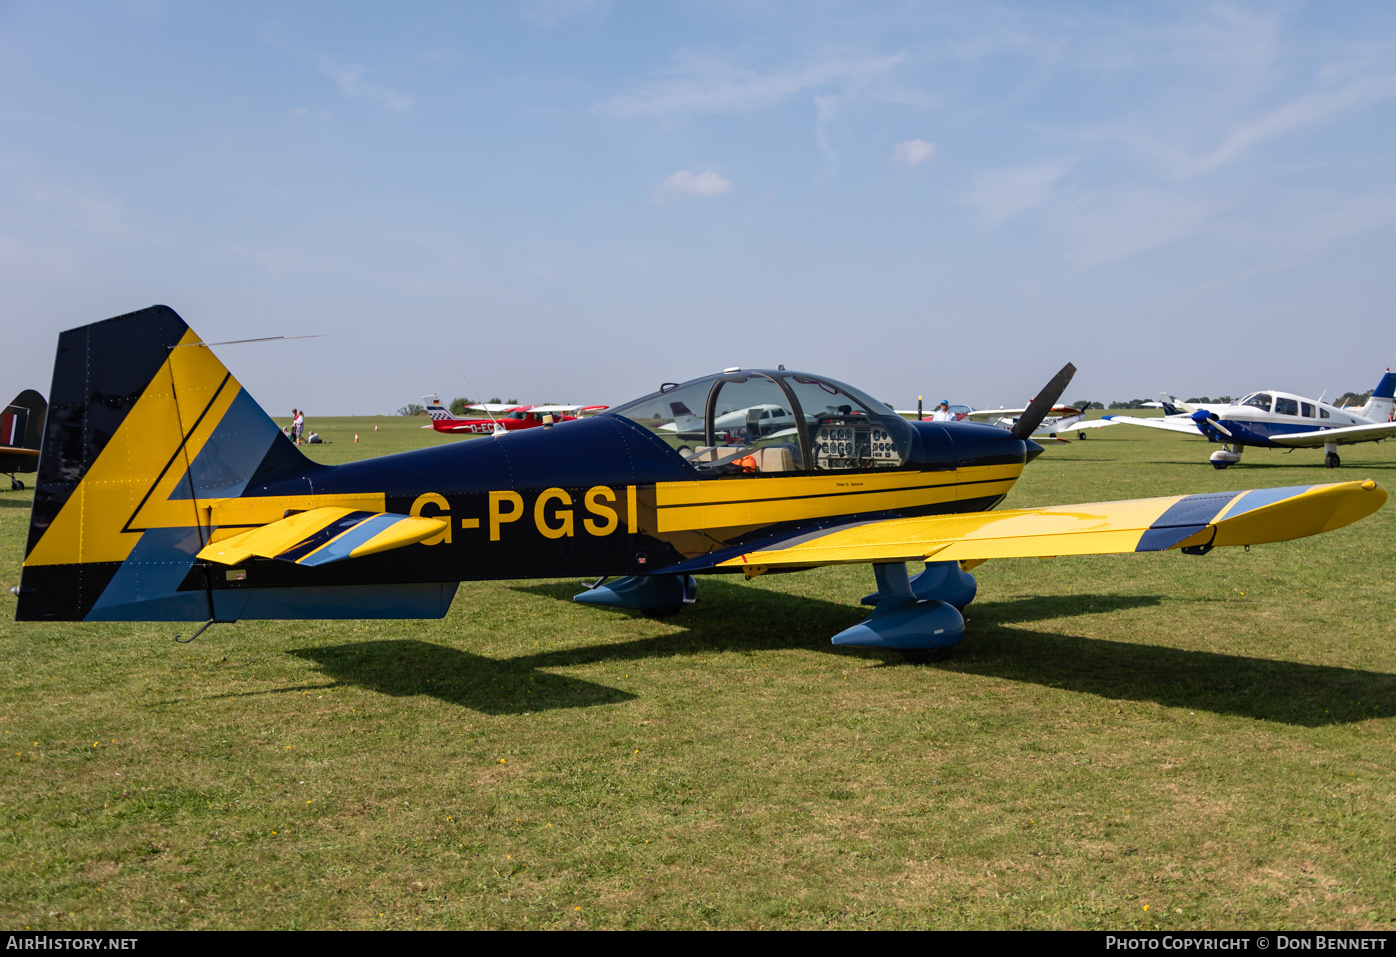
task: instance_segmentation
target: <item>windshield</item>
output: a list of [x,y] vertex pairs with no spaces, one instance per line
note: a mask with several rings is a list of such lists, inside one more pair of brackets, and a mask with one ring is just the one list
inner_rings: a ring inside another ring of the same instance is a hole
[[1254,407],[1268,412],[1270,410],[1272,399],[1271,395],[1266,393],[1255,393],[1244,398],[1240,404],[1244,406]]
[[707,401],[713,384],[719,377],[711,376],[668,389],[619,406],[604,414],[622,416],[649,430],[672,447],[681,451],[703,445],[705,441]]
[[729,474],[728,460],[741,461],[746,472],[755,471],[838,470],[899,467],[907,462],[917,433],[888,406],[861,391],[834,380],[781,370],[760,372],[745,370],[688,382],[617,407],[604,414],[620,415],[647,429],[686,458],[697,469],[708,474]]

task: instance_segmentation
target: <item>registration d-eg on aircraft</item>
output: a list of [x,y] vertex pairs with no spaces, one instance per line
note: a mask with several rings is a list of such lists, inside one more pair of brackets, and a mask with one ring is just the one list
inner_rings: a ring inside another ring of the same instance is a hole
[[441,404],[437,394],[422,397],[429,401],[426,410],[431,421],[428,427],[440,432],[452,434],[490,434],[500,431],[514,431],[577,418],[580,413],[592,413],[604,410],[609,406],[545,405],[534,406],[510,404],[488,403],[468,406],[468,408],[485,412],[486,416],[457,416]]
[[1163,404],[1166,415],[1161,418],[1145,418],[1120,415],[1106,416],[1097,422],[1099,426],[1123,424],[1160,429],[1193,436],[1200,435],[1225,447],[1210,454],[1211,465],[1221,470],[1239,462],[1244,447],[1291,448],[1324,448],[1326,468],[1341,466],[1337,446],[1382,440],[1396,435],[1396,422],[1391,421],[1396,391],[1396,375],[1387,369],[1366,404],[1359,409],[1342,409],[1299,395],[1271,390],[1251,393],[1233,404],[1217,407],[1197,408],[1172,398]]
[[[1340,528],[1379,509],[1388,493],[1372,481],[991,512],[1042,448],[1027,437],[1063,391],[1075,368],[1063,368],[1011,431],[967,423],[907,422],[864,392],[823,376],[780,370],[734,370],[674,385],[594,417],[334,466],[306,459],[174,311],[158,306],[61,333],[16,613],[18,620],[231,622],[241,619],[439,618],[446,613],[461,580],[617,575],[577,595],[578,602],[655,612],[675,611],[694,597],[696,575],[714,573],[756,575],[842,563],[872,564],[878,588],[868,618],[832,637],[835,644],[897,649],[917,661],[942,657],[964,637],[963,609],[978,588],[968,569],[990,559],[1179,549],[1200,555],[1217,546],[1277,542]],[[769,406],[793,411],[794,427],[718,441],[714,410]],[[669,430],[676,402],[704,421],[704,443]],[[927,567],[911,579],[906,563],[925,561]]]

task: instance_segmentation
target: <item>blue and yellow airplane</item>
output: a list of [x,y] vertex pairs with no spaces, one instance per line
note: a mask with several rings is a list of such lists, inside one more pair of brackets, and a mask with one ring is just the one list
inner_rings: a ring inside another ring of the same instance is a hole
[[[1340,528],[1377,510],[1388,495],[1372,481],[991,512],[1042,449],[1028,437],[1065,388],[1075,368],[1066,366],[1010,430],[966,423],[906,421],[864,392],[831,379],[792,371],[735,369],[682,384],[666,383],[653,394],[590,418],[335,466],[305,459],[175,311],[158,306],[61,333],[17,608],[18,620],[231,622],[242,619],[434,618],[445,615],[461,580],[610,575],[576,597],[580,602],[660,613],[677,610],[694,597],[696,574],[756,575],[842,563],[872,564],[878,586],[868,618],[832,638],[838,644],[899,649],[915,660],[939,659],[963,638],[962,610],[978,588],[968,570],[988,559],[1175,549],[1200,555],[1217,546],[1277,542]],[[759,414],[772,405],[794,412],[788,421]],[[907,562],[927,563],[912,579]]]

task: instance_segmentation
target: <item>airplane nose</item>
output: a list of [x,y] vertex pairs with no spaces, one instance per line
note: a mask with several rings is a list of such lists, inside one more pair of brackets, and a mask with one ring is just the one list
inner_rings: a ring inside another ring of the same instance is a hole
[[1025,439],[1026,463],[1030,463],[1044,451],[1044,447],[1037,443],[1031,439]]

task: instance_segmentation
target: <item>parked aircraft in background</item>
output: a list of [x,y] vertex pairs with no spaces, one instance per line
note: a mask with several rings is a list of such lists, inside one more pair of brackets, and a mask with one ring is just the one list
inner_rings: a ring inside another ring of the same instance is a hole
[[[1085,421],[1085,411],[1063,404],[1053,406],[1047,417],[1042,420],[1033,433],[1034,437],[1044,436],[1065,441],[1059,438],[1058,433],[1077,431],[1078,438],[1085,439],[1085,434],[1079,431]],[[968,420],[996,426],[1005,429],[1012,429],[1027,409],[1007,409],[1001,408],[997,410],[974,410],[966,416]]]
[[11,480],[11,490],[17,491],[25,489],[23,481],[18,478],[18,474],[35,472],[38,467],[40,448],[47,412],[47,404],[41,394],[34,390],[24,390],[0,414],[0,474],[6,475]]
[[[895,410],[898,415],[908,419],[920,421],[933,421],[932,417],[938,405],[929,410],[919,408],[915,410]],[[947,413],[956,421],[964,421],[974,410],[971,406],[960,404],[948,404]]]
[[[969,569],[989,559],[1178,550],[1201,556],[1216,546],[1279,542],[1339,528],[1380,509],[1388,494],[1373,481],[993,511],[1042,448],[1029,437],[1063,392],[1075,369],[1064,366],[1008,430],[961,422],[908,422],[862,391],[829,378],[782,370],[730,370],[659,391],[560,428],[537,428],[336,465],[314,464],[292,445],[214,354],[170,308],[158,306],[62,333],[50,396],[64,412],[47,425],[15,614],[16,620],[229,622],[244,619],[441,618],[465,580],[605,576],[575,598],[581,603],[654,612],[677,611],[694,598],[696,574],[797,571],[831,564],[871,564],[878,587],[868,617],[832,637],[835,644],[899,650],[916,661],[942,658],[964,637],[963,609],[978,591]],[[795,427],[764,436],[721,437],[716,412],[769,406],[792,411]],[[681,405],[697,420],[704,441],[683,451],[683,437],[666,429]],[[911,579],[906,563],[925,561],[926,569]]]
[[431,419],[430,425],[423,427],[450,434],[490,434],[496,431],[515,431],[549,424],[545,417],[550,415],[553,423],[575,420],[580,413],[593,413],[608,409],[606,405],[579,406],[575,405],[537,405],[479,404],[466,407],[485,412],[486,416],[456,416],[441,404],[437,394],[422,397],[428,401],[427,412]]
[[1211,465],[1220,470],[1237,463],[1245,446],[1273,448],[1325,448],[1325,467],[1334,468],[1341,466],[1337,446],[1380,440],[1396,435],[1396,422],[1392,422],[1393,394],[1396,390],[1396,376],[1388,368],[1363,408],[1354,410],[1338,408],[1303,396],[1275,390],[1252,393],[1229,405],[1197,408],[1170,398],[1163,418],[1145,418],[1121,415],[1105,416],[1101,422],[1159,429],[1187,435],[1200,435],[1225,447],[1210,454]]

